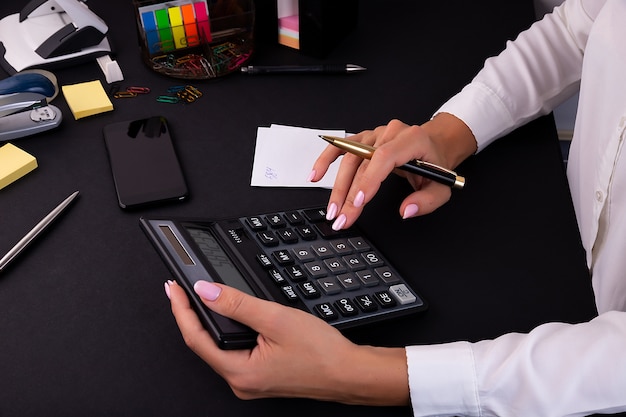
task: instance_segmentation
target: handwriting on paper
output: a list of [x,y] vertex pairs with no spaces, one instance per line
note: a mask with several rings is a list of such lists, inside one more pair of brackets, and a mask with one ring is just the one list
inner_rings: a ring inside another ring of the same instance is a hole
[[280,125],[273,125],[269,127],[258,127],[257,134],[254,159],[251,182],[251,186],[280,187],[315,187],[332,188],[339,164],[339,160],[335,161],[331,166],[323,179],[315,183],[309,182],[308,178],[315,160],[328,144],[318,137],[320,135],[328,135],[345,137],[345,131],[339,130],[322,130]]

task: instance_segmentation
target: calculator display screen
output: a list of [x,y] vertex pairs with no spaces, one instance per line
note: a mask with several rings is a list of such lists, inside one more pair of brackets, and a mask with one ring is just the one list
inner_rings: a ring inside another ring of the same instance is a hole
[[188,228],[189,233],[204,255],[205,258],[219,275],[224,284],[238,289],[250,295],[255,295],[254,291],[252,290],[238,270],[212,234],[207,230],[192,228]]

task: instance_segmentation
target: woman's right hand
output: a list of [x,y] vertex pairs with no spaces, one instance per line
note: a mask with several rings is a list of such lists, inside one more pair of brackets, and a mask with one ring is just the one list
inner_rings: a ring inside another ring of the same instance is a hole
[[355,222],[365,206],[376,194],[381,184],[392,171],[407,179],[415,191],[405,198],[399,208],[400,217],[407,218],[430,213],[447,202],[451,196],[450,187],[395,168],[415,158],[450,169],[454,168],[467,157],[476,151],[476,142],[469,128],[459,119],[449,114],[441,113],[422,126],[408,125],[398,120],[394,120],[371,131],[364,131],[349,138],[373,146],[377,149],[370,161],[343,151],[330,144],[320,155],[314,164],[310,179],[315,182],[323,177],[331,163],[344,153],[327,208],[328,220],[334,220],[333,228],[337,230],[349,227]]

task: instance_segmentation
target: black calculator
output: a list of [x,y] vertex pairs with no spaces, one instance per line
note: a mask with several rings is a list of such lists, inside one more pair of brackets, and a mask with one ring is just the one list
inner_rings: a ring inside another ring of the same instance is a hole
[[340,231],[333,230],[323,208],[310,208],[212,221],[207,220],[153,219],[141,218],[140,222],[145,232],[180,284],[185,288],[200,319],[222,349],[234,349],[249,348],[255,345],[257,334],[249,328],[235,321],[219,315],[207,309],[192,289],[196,281],[201,280],[223,283],[252,295],[304,310],[321,318],[341,330],[425,310],[427,304],[356,226]]

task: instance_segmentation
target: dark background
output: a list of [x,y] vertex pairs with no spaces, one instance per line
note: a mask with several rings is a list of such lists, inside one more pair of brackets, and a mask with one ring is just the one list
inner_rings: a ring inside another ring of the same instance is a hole
[[[82,195],[54,225],[0,276],[0,416],[102,416],[355,415],[411,416],[410,408],[355,407],[305,400],[237,401],[223,380],[184,346],[163,292],[163,282],[171,276],[139,227],[139,216],[227,217],[326,204],[329,191],[316,189],[255,188],[249,187],[257,127],[272,123],[355,132],[385,124],[394,117],[413,124],[422,123],[480,69],[485,58],[497,53],[535,18],[532,1],[411,1],[359,2],[357,26],[323,59],[304,55],[260,37],[252,64],[354,63],[369,68],[366,73],[353,76],[312,76],[248,77],[236,74],[217,80],[192,83],[205,95],[192,105],[156,103],[156,96],[183,82],[155,74],[141,62],[133,6],[129,0],[89,0],[89,7],[110,25],[109,37],[125,77],[120,87],[146,86],[153,92],[136,98],[113,100],[115,111],[75,121],[61,95],[53,102],[65,115],[59,129],[13,142],[38,158],[39,168],[0,192],[0,253],[6,253],[30,228],[71,192],[79,189]],[[545,117],[518,130],[461,165],[457,171],[468,179],[466,189],[454,193],[451,202],[432,215],[403,222],[398,215],[398,204],[410,190],[405,182],[391,176],[358,223],[431,306],[426,313],[346,333],[354,341],[388,346],[492,338],[510,331],[528,331],[540,323],[556,320],[574,322],[588,320],[596,314],[552,117]],[[157,115],[167,116],[191,191],[189,202],[124,213],[118,208],[101,131],[105,124]],[[55,70],[60,85],[100,79],[108,87],[96,62]],[[0,16],[19,12],[19,2],[1,2]],[[263,16],[269,2],[259,1],[259,16]]]

